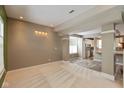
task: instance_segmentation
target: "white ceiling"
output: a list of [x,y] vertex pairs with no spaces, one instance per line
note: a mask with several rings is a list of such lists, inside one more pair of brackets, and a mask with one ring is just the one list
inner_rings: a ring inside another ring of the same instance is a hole
[[[85,12],[94,7],[96,6],[90,5],[66,5],[68,6],[64,5],[57,5],[59,6],[55,5],[6,5],[5,7],[7,14],[8,17],[19,19],[20,16],[23,16],[24,18],[23,20],[39,24],[49,26],[53,25],[56,26],[61,24],[67,21],[80,14]],[[75,10],[76,11],[71,14],[67,13],[71,10]]]
[[102,30],[101,31],[101,27],[98,28],[86,31],[83,31],[75,34],[82,35],[89,35],[100,34]]
[[[100,5],[95,7],[90,9],[84,13],[82,13],[68,21],[67,21],[64,23],[55,27],[55,31],[58,31],[65,34],[76,34],[80,32],[87,32],[91,33],[92,31],[94,34],[94,29],[101,27],[104,25],[106,25],[116,23],[122,23],[122,17],[121,12],[124,11],[124,6],[122,5],[123,6],[115,5]],[[86,33],[81,33],[84,34],[88,34]]]

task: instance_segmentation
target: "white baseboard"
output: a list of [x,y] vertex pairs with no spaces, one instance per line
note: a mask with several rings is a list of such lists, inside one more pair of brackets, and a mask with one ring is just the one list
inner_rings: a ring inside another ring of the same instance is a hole
[[[3,87],[5,83],[5,81],[6,75],[4,79],[1,87],[3,88]],[[4,69],[5,74],[6,72],[6,70]]]
[[113,81],[115,80],[115,76],[114,75],[106,74],[108,73],[101,72],[102,76]]
[[[0,79],[1,79],[4,73],[5,71],[6,73],[5,67],[0,74]],[[3,83],[2,86],[0,87],[3,87]],[[4,80],[5,80],[5,79],[4,78]],[[4,81],[3,82],[4,84]]]
[[4,72],[5,72],[5,67],[0,74],[0,80],[1,78],[2,77]]

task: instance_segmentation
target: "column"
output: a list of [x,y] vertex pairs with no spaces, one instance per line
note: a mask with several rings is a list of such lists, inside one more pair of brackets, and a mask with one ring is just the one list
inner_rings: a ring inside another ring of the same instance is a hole
[[63,36],[62,39],[62,52],[63,60],[68,61],[69,59],[69,36]]
[[83,51],[82,48],[83,50],[82,45],[83,43],[82,42],[83,38],[82,37],[78,37],[78,57],[79,55],[80,59],[83,59]]
[[93,54],[94,56],[93,55],[94,59],[93,57],[94,61],[96,59],[95,55],[96,57],[97,47],[97,39],[98,38],[94,37],[94,50]]
[[86,57],[86,55],[85,50],[86,52],[85,47],[85,40],[86,39],[82,38],[82,56],[84,60]]
[[114,74],[114,31],[115,33],[114,29],[114,25],[113,24],[110,24],[102,26],[102,72],[106,73],[113,76]]

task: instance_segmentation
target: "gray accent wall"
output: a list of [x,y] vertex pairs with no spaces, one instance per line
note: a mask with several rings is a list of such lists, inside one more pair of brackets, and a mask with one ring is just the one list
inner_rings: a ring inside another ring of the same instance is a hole
[[[26,67],[31,66],[47,63],[59,60],[62,60],[62,41],[57,32],[54,32],[54,29],[49,27],[32,23],[23,21],[15,20],[17,19],[8,18],[8,70],[12,70]],[[39,31],[48,32],[48,37],[36,36],[35,32],[36,30]]]

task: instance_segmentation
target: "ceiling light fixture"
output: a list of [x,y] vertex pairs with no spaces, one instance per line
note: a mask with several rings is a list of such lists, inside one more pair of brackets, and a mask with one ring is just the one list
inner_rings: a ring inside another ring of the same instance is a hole
[[47,36],[48,34],[46,31],[44,35]]
[[35,31],[35,33],[37,36],[39,32],[37,31]]
[[44,33],[46,32],[42,32],[42,35],[46,34]]
[[18,18],[23,19],[23,17],[21,16]]
[[38,31],[39,35],[43,34],[40,32],[39,32]]
[[48,32],[36,31],[38,30],[34,31],[37,36],[48,36]]

